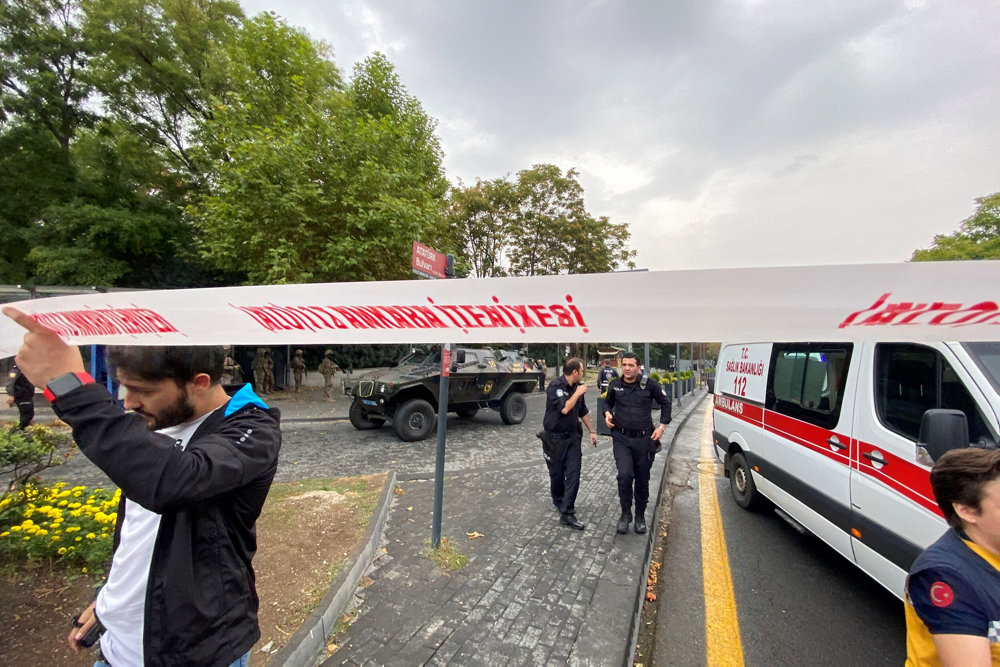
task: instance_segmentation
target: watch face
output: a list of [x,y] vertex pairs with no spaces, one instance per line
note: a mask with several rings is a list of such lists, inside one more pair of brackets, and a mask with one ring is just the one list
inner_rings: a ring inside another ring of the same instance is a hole
[[74,373],[68,373],[53,379],[47,384],[47,388],[51,391],[54,396],[59,397],[83,385],[83,382]]

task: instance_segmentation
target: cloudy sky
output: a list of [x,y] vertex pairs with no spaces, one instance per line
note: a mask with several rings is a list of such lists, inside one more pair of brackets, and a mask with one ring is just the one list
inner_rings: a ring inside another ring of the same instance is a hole
[[787,0],[553,1],[242,0],[246,12],[272,11],[332,46],[336,63],[348,75],[354,63],[378,49],[389,57],[409,91],[437,121],[450,181],[498,178],[542,162],[579,170],[589,212],[629,224],[640,268],[669,269],[904,261],[938,233],[951,233],[975,208],[974,198],[1000,191],[1000,16],[995,0],[842,0],[826,3]]

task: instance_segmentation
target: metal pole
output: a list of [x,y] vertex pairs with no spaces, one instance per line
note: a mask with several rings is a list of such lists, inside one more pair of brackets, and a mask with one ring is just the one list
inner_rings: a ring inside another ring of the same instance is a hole
[[649,350],[650,350],[648,341],[644,345],[644,360],[645,364],[644,367],[647,373],[651,372],[650,363]]
[[680,380],[679,376],[680,374],[680,345],[679,342],[675,344],[675,372],[677,376],[677,380],[673,384],[678,407],[682,405],[681,400],[681,395],[679,390]]
[[439,385],[437,442],[435,468],[434,499],[431,544],[434,549],[440,548],[441,540],[441,529],[443,505],[443,492],[446,432],[447,428],[447,413],[450,376],[450,357],[451,343],[444,343],[442,347],[442,367]]

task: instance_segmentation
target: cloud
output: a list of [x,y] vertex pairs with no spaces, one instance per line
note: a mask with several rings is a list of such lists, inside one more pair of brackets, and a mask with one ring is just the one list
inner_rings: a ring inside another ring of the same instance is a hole
[[468,182],[505,176],[542,161],[580,170],[590,213],[630,223],[641,266],[652,268],[761,265],[903,260],[938,234],[951,232],[973,211],[973,198],[1000,190],[1000,132],[994,111],[999,108],[1000,12],[987,0],[850,0],[822,5],[785,0],[707,0],[698,3],[526,2],[417,3],[392,0],[321,3],[311,0],[280,7],[272,0],[245,1],[248,11],[273,9],[332,45],[342,70],[376,49],[389,55],[407,88],[438,121],[448,177]]

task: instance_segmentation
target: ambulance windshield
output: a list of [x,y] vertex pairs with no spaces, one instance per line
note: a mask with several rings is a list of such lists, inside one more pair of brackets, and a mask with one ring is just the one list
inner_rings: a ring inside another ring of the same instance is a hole
[[990,381],[996,391],[1000,393],[1000,342],[972,342],[970,343],[963,343],[963,345]]

